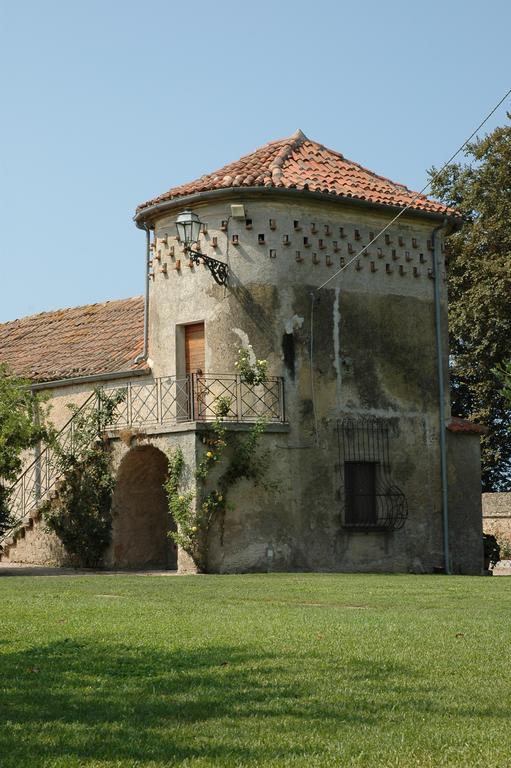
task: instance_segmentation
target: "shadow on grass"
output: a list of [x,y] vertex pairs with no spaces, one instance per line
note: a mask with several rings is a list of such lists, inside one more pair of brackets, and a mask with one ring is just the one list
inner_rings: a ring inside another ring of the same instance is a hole
[[[117,765],[171,765],[199,758],[211,765],[244,765],[248,763],[303,756],[312,748],[302,736],[317,723],[335,738],[341,726],[380,726],[392,696],[394,711],[396,706],[409,717],[416,711],[438,711],[431,689],[410,684],[409,672],[404,666],[354,659],[340,670],[331,670],[358,693],[323,696],[322,687],[329,673],[300,675],[300,665],[307,665],[307,661],[282,655],[245,652],[238,647],[208,646],[201,649],[160,652],[145,646],[139,648],[64,640],[28,651],[2,655],[0,698],[0,764],[42,768],[60,759],[59,765],[86,765],[90,761],[118,761]],[[389,703],[374,701],[372,693],[388,688]]]

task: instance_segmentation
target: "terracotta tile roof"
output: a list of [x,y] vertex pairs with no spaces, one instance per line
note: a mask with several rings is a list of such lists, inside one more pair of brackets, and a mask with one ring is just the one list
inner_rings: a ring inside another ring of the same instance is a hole
[[[236,161],[195,181],[177,187],[138,206],[137,214],[152,205],[195,193],[233,187],[268,187],[304,190],[327,193],[344,198],[352,198],[378,204],[402,207],[410,203],[416,194],[404,186],[374,173],[358,164],[347,159],[341,154],[307,138],[299,129],[289,138],[271,142]],[[411,204],[414,210],[439,214],[456,215],[456,211],[422,195]]]
[[465,419],[457,417],[451,417],[451,421],[447,426],[448,431],[471,434],[486,434],[488,430],[487,427],[481,424],[477,424]]
[[143,350],[143,327],[144,305],[142,296],[128,299],[47,312],[0,324],[0,362],[6,362],[13,373],[37,381],[49,381],[126,370],[145,369],[145,364],[134,365],[134,359]]

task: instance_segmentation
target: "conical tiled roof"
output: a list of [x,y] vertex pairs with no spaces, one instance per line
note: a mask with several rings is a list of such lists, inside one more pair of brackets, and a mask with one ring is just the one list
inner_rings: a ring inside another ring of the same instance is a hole
[[143,215],[144,210],[154,205],[197,193],[228,188],[257,187],[293,189],[325,193],[343,198],[351,198],[376,204],[403,207],[411,203],[412,209],[429,213],[455,215],[455,211],[423,195],[414,200],[416,193],[404,186],[372,172],[358,164],[347,159],[341,154],[307,138],[299,129],[289,138],[271,142],[214,172],[203,176],[197,180],[171,189],[167,192],[138,206],[137,216]]

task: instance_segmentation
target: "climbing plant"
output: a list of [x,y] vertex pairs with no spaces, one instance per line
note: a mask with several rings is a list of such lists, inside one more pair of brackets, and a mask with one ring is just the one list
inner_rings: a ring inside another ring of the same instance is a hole
[[73,561],[80,567],[95,567],[99,565],[105,550],[111,541],[112,518],[111,513],[112,496],[115,482],[111,469],[111,460],[108,444],[104,437],[107,425],[112,423],[117,406],[124,398],[124,391],[120,390],[109,396],[100,390],[96,390],[97,408],[80,411],[74,406],[69,406],[71,411],[75,413],[74,438],[71,445],[61,444],[54,433],[48,440],[54,454],[56,467],[61,476],[55,498],[46,502],[42,511],[48,529],[55,532]]
[[0,363],[0,536],[8,530],[13,523],[10,508],[10,489],[22,470],[22,452],[34,446],[46,435],[45,421],[44,398],[30,391],[30,381],[12,375],[5,364]]
[[267,380],[267,372],[268,364],[266,360],[260,359],[256,359],[253,350],[252,345],[247,345],[249,346],[238,349],[238,356],[235,365],[242,381],[252,385],[257,385],[263,383]]
[[[169,509],[178,529],[169,533],[175,543],[190,555],[199,570],[208,571],[208,549],[211,526],[216,521],[220,521],[222,538],[225,513],[229,507],[228,494],[237,481],[243,478],[250,480],[255,484],[270,488],[270,484],[265,479],[269,462],[267,453],[259,450],[260,439],[266,428],[266,422],[260,419],[251,427],[245,437],[227,430],[223,419],[228,416],[232,403],[230,398],[221,395],[215,403],[216,419],[203,437],[204,451],[194,475],[202,487],[197,499],[191,491],[184,491],[185,460],[181,448],[177,448],[168,456],[168,478],[164,486],[167,496]],[[266,378],[266,361],[249,362],[254,353],[244,348],[239,351],[237,368],[243,381],[254,384],[262,383]]]

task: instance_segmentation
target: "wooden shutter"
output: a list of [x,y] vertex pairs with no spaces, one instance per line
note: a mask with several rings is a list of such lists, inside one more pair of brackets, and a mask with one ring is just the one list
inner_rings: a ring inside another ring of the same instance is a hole
[[185,326],[185,346],[186,374],[195,374],[198,372],[205,373],[205,344],[204,323],[202,322]]

